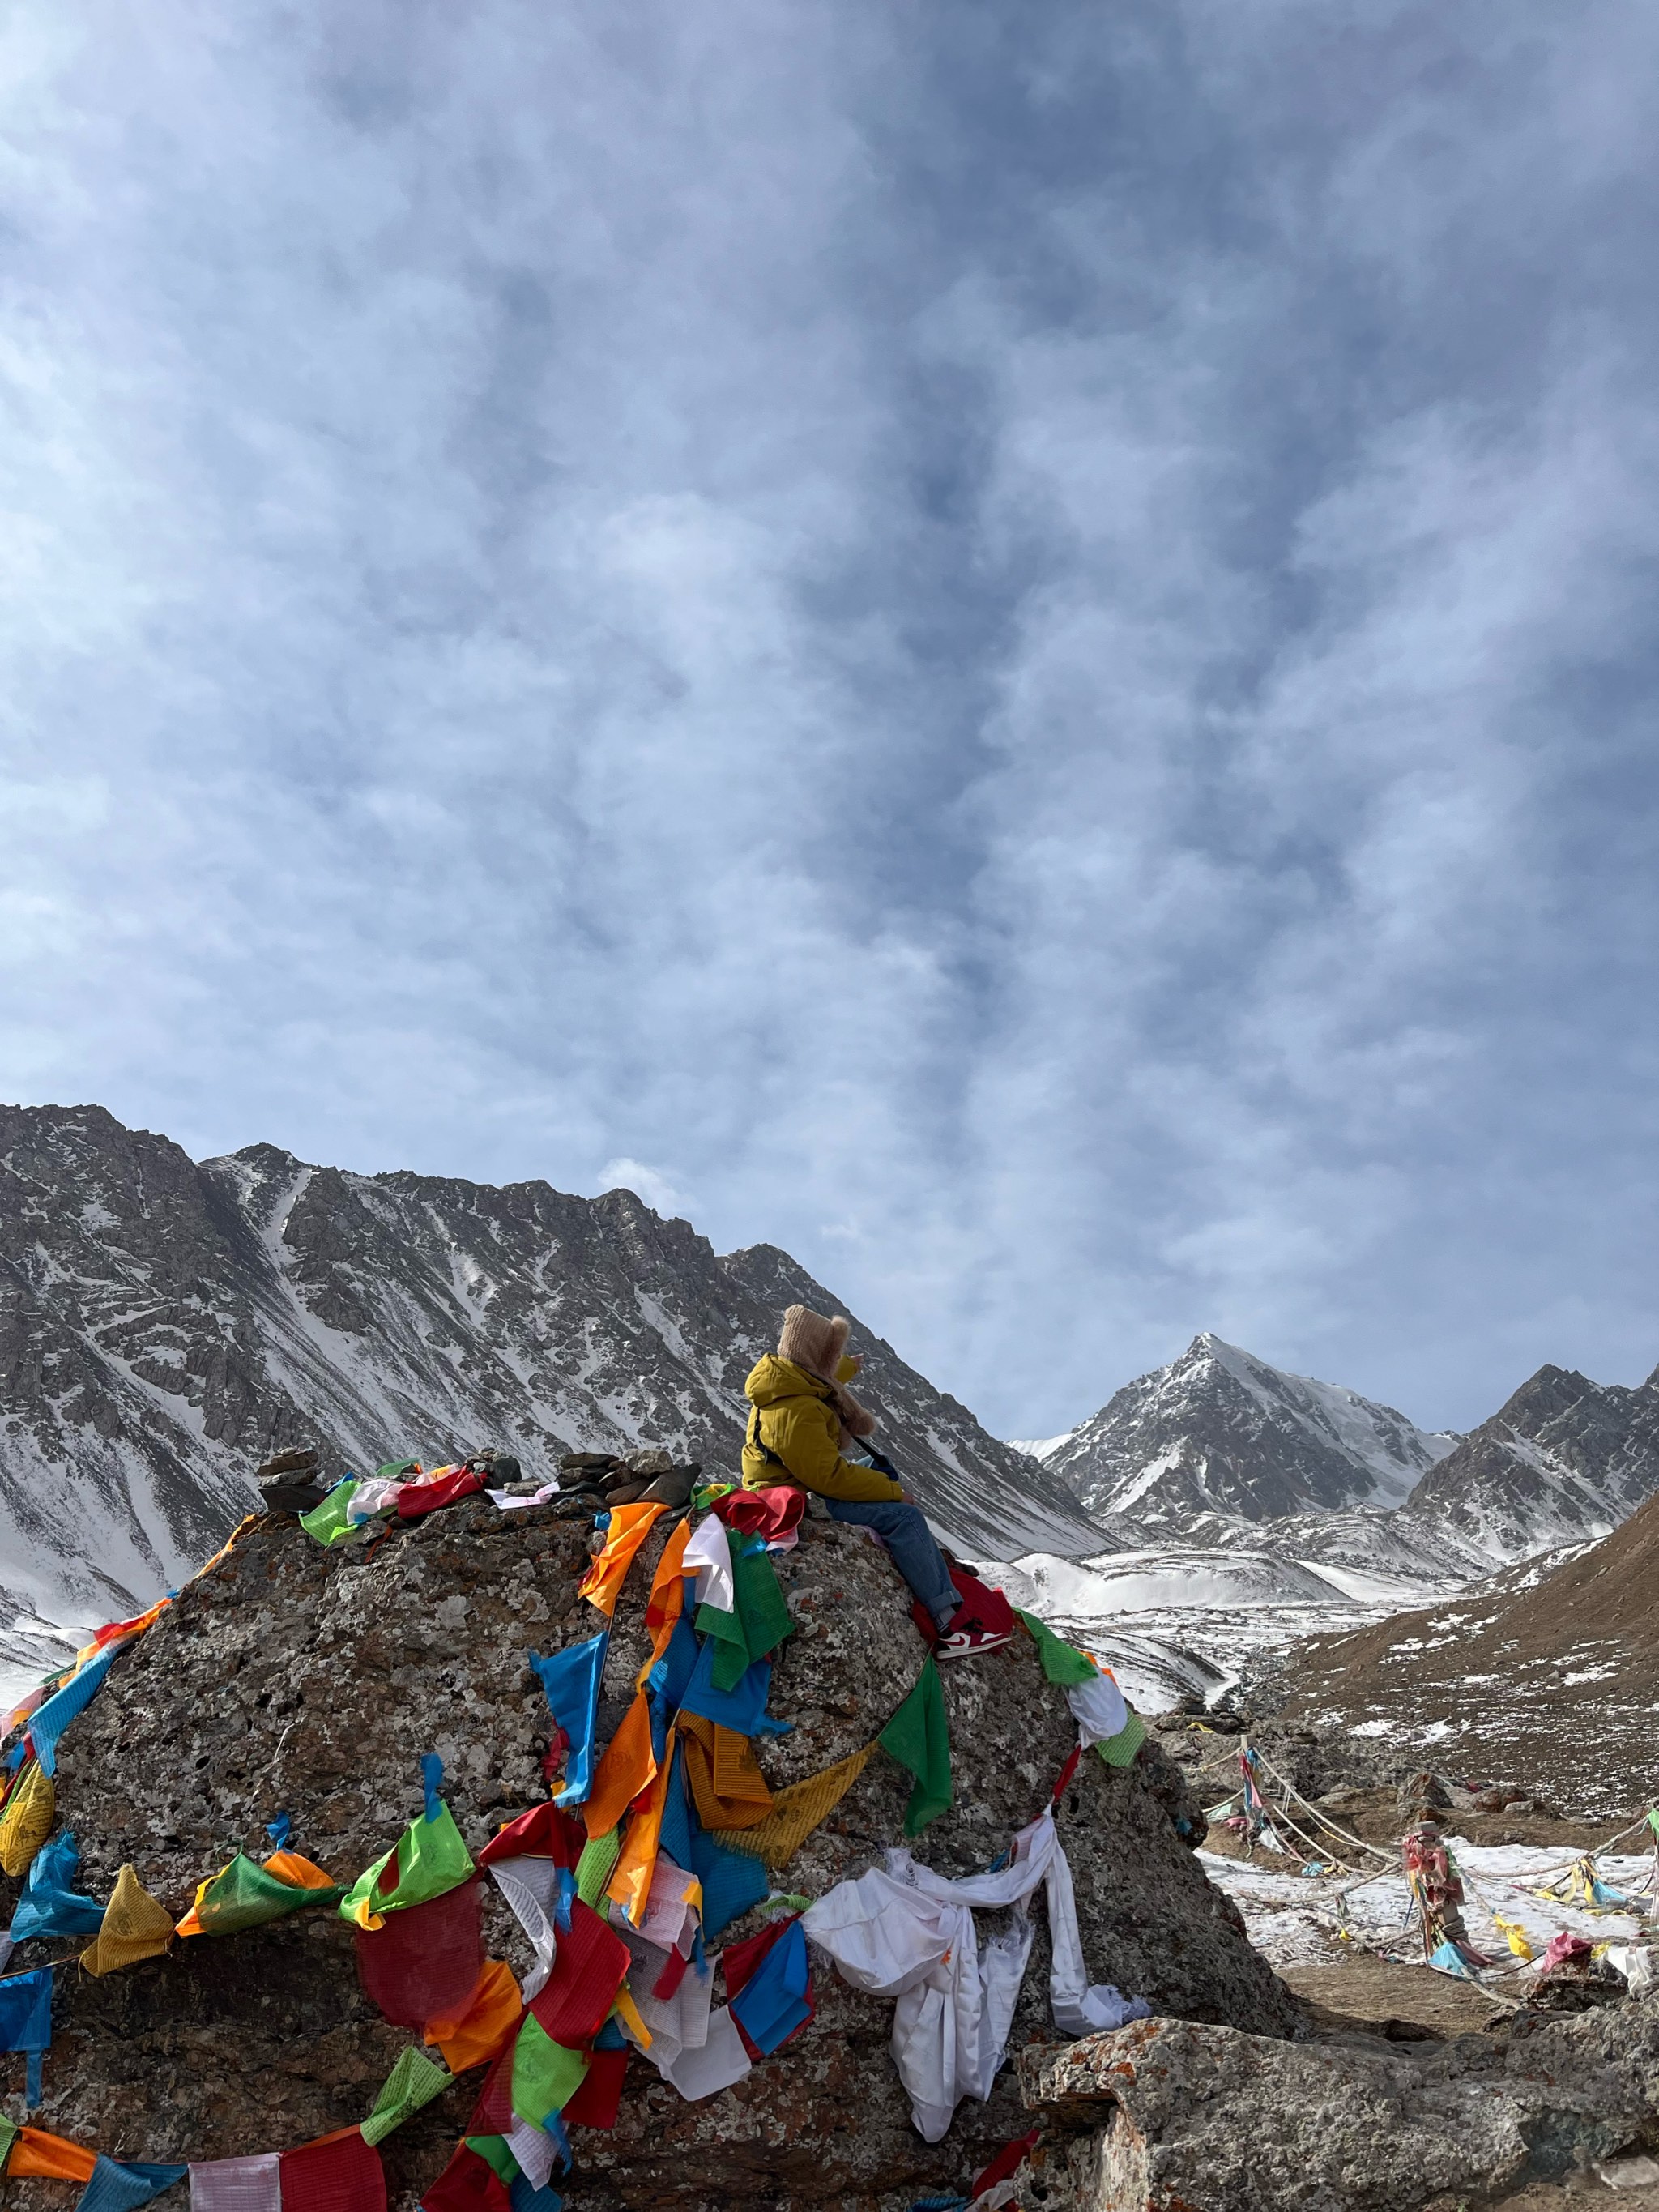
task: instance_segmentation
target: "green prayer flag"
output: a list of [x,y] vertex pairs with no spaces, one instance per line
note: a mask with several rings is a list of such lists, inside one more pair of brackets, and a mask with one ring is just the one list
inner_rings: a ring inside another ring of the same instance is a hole
[[1650,1808],[1646,1816],[1649,1826],[1655,1832],[1656,1835],[1659,1835],[1659,1804]]
[[794,1624],[788,1612],[772,1560],[758,1541],[752,1549],[732,1550],[732,1561],[735,1604],[732,1613],[724,1613],[706,1603],[699,1606],[695,1624],[700,1632],[715,1638],[718,1645],[711,1669],[714,1686],[719,1690],[732,1690],[752,1662],[769,1654],[793,1629]]
[[[375,1915],[430,1901],[461,1885],[474,1871],[472,1860],[446,1802],[441,1802],[437,1820],[419,1817],[409,1826],[399,1843],[366,1869],[341,1900],[338,1911],[342,1919],[365,1925],[360,1906]],[[389,1892],[380,1890],[380,1877],[395,1864],[395,1884]]]
[[9,2156],[12,2145],[19,2130],[17,2124],[0,2113],[0,2173],[3,2173],[6,2162]]
[[621,1853],[620,1823],[599,1837],[590,1838],[580,1853],[576,1869],[576,1888],[580,1899],[597,1910]]
[[1097,1741],[1095,1747],[1104,1762],[1112,1766],[1126,1767],[1130,1765],[1146,1738],[1145,1725],[1133,1710],[1129,1708],[1125,1726],[1115,1736]]
[[348,1540],[359,1533],[359,1526],[354,1526],[347,1520],[347,1509],[358,1485],[356,1477],[349,1477],[334,1486],[319,1504],[301,1517],[299,1525],[313,1538],[327,1546]]
[[399,1462],[388,1462],[378,1467],[376,1479],[380,1480],[392,1481],[400,1480],[414,1472],[418,1464],[413,1458]]
[[1093,1682],[1099,1677],[1091,1659],[1060,1638],[1047,1623],[1033,1613],[1015,1607],[1017,1615],[1037,1644],[1044,1677],[1050,1682],[1067,1688]]
[[336,1905],[343,1894],[340,1886],[312,1889],[282,1880],[239,1851],[207,1886],[195,1911],[204,1935],[227,1936],[264,1924],[308,1906]]
[[953,1803],[949,1732],[940,1679],[935,1661],[930,1655],[914,1688],[878,1735],[878,1745],[914,1775],[915,1779],[902,1825],[906,1837],[914,1837]]
[[543,2127],[549,2115],[561,2110],[580,2085],[588,2068],[586,2055],[554,2042],[532,2014],[527,2014],[520,2029],[514,2053],[511,2095],[514,2112],[536,2127]]
[[468,2136],[463,2139],[466,2146],[489,2166],[504,2186],[509,2186],[519,2176],[521,2170],[504,2136],[498,2135]]
[[734,1555],[732,1561],[734,1590],[751,1662],[766,1656],[793,1631],[795,1626],[787,1608],[772,1558],[759,1544]]
[[449,2086],[453,2077],[417,2046],[410,2045],[402,2052],[360,2130],[365,2142],[376,2144]]
[[713,1678],[718,1686],[729,1687],[740,1679],[750,1662],[741,1617],[736,1611],[726,1612],[705,1601],[698,1606],[694,1624],[699,1634],[714,1640],[718,1647],[713,1664]]

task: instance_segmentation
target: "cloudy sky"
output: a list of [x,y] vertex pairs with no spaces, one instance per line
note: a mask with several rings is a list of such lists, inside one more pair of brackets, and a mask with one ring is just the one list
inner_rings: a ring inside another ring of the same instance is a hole
[[1002,1433],[1054,1431],[1204,1328],[1443,1424],[1473,1424],[1545,1358],[1628,1382],[1656,1362],[1659,475],[1655,211],[1659,12],[1642,0],[1139,0],[1030,8],[951,0],[26,0],[9,15],[0,167],[4,1096],[102,1104],[204,1155],[264,1139],[317,1161],[639,1192],[730,1246],[780,1243]]

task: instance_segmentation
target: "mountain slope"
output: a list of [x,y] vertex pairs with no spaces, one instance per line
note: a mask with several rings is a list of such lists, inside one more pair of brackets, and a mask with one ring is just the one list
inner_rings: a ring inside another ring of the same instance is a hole
[[1424,1433],[1396,1412],[1344,1389],[1282,1372],[1206,1333],[1196,1337],[1181,1358],[1123,1387],[1101,1410],[1064,1438],[1044,1441],[1037,1464],[1070,1486],[1091,1516],[1109,1521],[1115,1534],[1146,1542],[1181,1531],[1194,1516],[1215,1513],[1250,1520],[1358,1506],[1395,1507],[1456,1440],[1449,1435]]
[[[51,1625],[100,1621],[148,1601],[210,1552],[251,1502],[250,1470],[274,1448],[315,1442],[333,1472],[410,1453],[431,1462],[495,1441],[543,1473],[564,1449],[662,1443],[720,1472],[736,1469],[747,1368],[775,1340],[780,1309],[796,1297],[830,1310],[837,1301],[780,1252],[764,1245],[720,1258],[684,1221],[665,1221],[625,1190],[588,1201],[534,1182],[501,1188],[402,1173],[368,1176],[309,1165],[265,1145],[196,1165],[175,1144],[90,1108],[0,1109],[0,1576],[13,1659],[32,1662]],[[1101,1540],[1062,1484],[987,1434],[969,1413],[856,1326],[853,1342],[868,1356],[863,1392],[882,1415],[881,1439],[930,1512],[968,1553],[1098,1550]]]
[[1638,1388],[1596,1384],[1581,1374],[1547,1364],[1516,1392],[1496,1415],[1463,1438],[1413,1488],[1405,1515],[1426,1530],[1474,1548],[1495,1563],[1518,1559],[1563,1544],[1601,1539],[1659,1489],[1659,1370]]
[[1285,1724],[1336,1725],[1406,1745],[1433,1747],[1431,1763],[1443,1771],[1537,1783],[1569,1805],[1605,1817],[1639,1807],[1659,1784],[1652,1727],[1655,1669],[1659,1662],[1659,1498],[1651,1498],[1601,1543],[1572,1547],[1565,1557],[1513,1565],[1459,1597],[1346,1634],[1318,1638],[1297,1648],[1268,1687]]

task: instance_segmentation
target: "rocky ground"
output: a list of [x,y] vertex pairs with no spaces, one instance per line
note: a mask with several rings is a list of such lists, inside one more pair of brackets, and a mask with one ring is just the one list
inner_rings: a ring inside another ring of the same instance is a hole
[[[476,1848],[498,1822],[538,1798],[549,1717],[525,1656],[592,1634],[599,1618],[575,1594],[590,1534],[541,1510],[506,1518],[477,1499],[400,1528],[368,1551],[322,1552],[290,1520],[267,1520],[124,1655],[60,1751],[60,1814],[82,1840],[83,1887],[104,1896],[123,1860],[173,1911],[238,1844],[254,1850],[279,1808],[293,1816],[295,1846],[348,1880],[392,1843],[420,1805],[419,1756],[438,1751],[455,1816]],[[294,2144],[362,2118],[408,2036],[383,2024],[358,1988],[349,1929],[321,1911],[236,1937],[198,1940],[100,1983],[63,1974],[40,2125],[127,2157],[209,2158]],[[891,2006],[854,1994],[820,1961],[815,2024],[732,2091],[690,2106],[636,2057],[615,2135],[582,2134],[574,2206],[874,2206],[963,2186],[994,2148],[1028,2125],[1012,2070],[931,2149],[915,2135],[887,2048]],[[1173,1817],[1198,1812],[1180,1767],[1153,1742],[1127,1771],[1087,1759],[1059,1807],[1091,1978],[1146,1994],[1159,2012],[1284,2036],[1299,2025],[1297,2001],[1245,1941],[1238,1916],[1176,1834]],[[779,1571],[799,1632],[782,1647],[770,1705],[795,1731],[760,1747],[775,1784],[817,1771],[872,1738],[915,1681],[925,1656],[886,1553],[855,1532],[811,1522]],[[1069,1711],[1024,1637],[1006,1649],[945,1670],[957,1803],[921,1838],[919,1856],[949,1873],[983,1869],[1044,1803],[1076,1735]],[[779,1881],[811,1895],[863,1869],[899,1838],[909,1777],[880,1756]],[[478,2083],[471,2077],[406,2124],[385,2146],[394,2203],[410,2208],[460,2134]],[[641,1615],[660,1534],[635,1565],[620,1607],[607,1666],[602,1733],[619,1719],[646,1648]],[[1042,1923],[1012,2038],[1016,2046],[1051,2045]],[[486,1922],[491,1950],[526,1965],[517,1924],[495,1910]],[[52,2185],[22,2182],[12,2192],[23,2210],[58,2201]],[[21,2060],[6,2059],[5,2086],[21,2087]]]

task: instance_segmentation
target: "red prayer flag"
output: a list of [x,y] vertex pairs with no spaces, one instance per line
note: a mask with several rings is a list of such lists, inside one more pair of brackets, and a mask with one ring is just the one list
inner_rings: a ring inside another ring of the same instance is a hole
[[457,2146],[446,2168],[421,2199],[422,2212],[512,2212],[509,2192],[487,2161],[464,2142]]
[[563,2108],[562,2117],[564,2122],[607,2130],[615,2126],[629,2053],[625,2050],[596,2050],[590,2054],[588,2071],[578,2090]]
[[516,2039],[514,2036],[491,2066],[465,2131],[470,2136],[508,2135],[518,2120],[511,2099],[512,2072]]
[[738,1995],[774,1944],[799,1915],[790,1912],[781,1916],[752,1936],[739,1943],[727,1946],[720,1954],[729,1997]]
[[670,1952],[667,1961],[651,1989],[653,1997],[665,2002],[672,1999],[676,1993],[690,1963],[690,1955],[677,1949]]
[[398,1496],[397,1508],[398,1519],[410,1520],[456,1502],[484,1488],[484,1479],[482,1474],[464,1468],[434,1483],[404,1485]]
[[976,2198],[1012,2174],[1030,2151],[1036,2146],[1041,2130],[1034,2127],[1028,2134],[1004,2146],[978,2176],[972,2185],[970,2198]]
[[500,1830],[477,1854],[477,1863],[482,1867],[525,1856],[551,1858],[556,1864],[574,1868],[588,1839],[585,1824],[550,1801],[537,1805]]
[[542,1991],[529,2002],[529,2009],[551,2039],[572,2050],[590,2043],[608,2015],[632,1960],[627,1946],[589,1906],[578,1899],[573,1903],[571,1929],[560,1936],[552,1974]]
[[743,1534],[761,1534],[769,1542],[795,1528],[803,1518],[806,1500],[805,1492],[794,1486],[780,1484],[758,1489],[737,1491],[714,1500],[712,1510],[728,1528]]
[[1061,1770],[1051,1794],[1051,1803],[1056,1805],[1076,1773],[1082,1754],[1081,1742],[1073,1746]]
[[380,2148],[365,2142],[359,2127],[355,2125],[281,2154],[279,2163],[282,2212],[386,2212],[386,2193]]
[[456,2018],[465,2012],[484,1966],[481,1925],[481,1881],[475,1876],[435,1899],[385,1915],[381,1929],[354,1930],[358,1971],[364,1991],[390,2023],[422,2030],[429,2021]]

